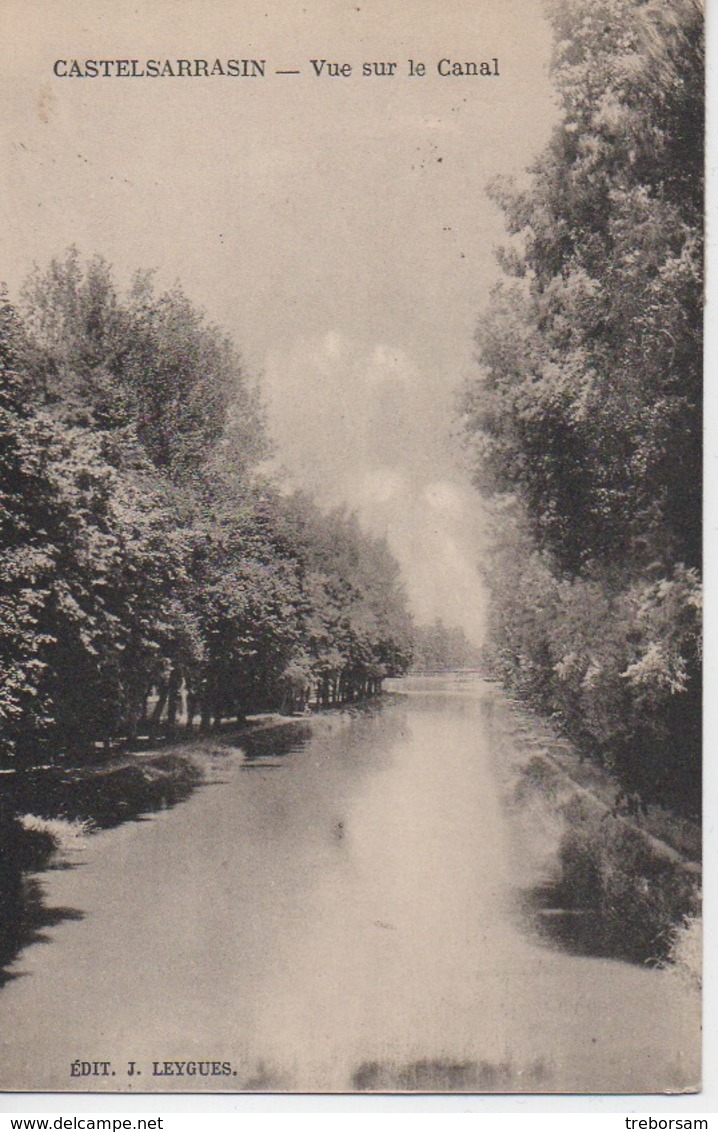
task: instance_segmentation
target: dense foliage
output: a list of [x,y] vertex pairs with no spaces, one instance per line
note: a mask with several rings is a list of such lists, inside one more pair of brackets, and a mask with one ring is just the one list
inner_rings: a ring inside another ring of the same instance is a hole
[[505,274],[477,331],[481,372],[465,389],[464,422],[480,488],[494,499],[496,535],[493,568],[493,649],[502,674],[512,685],[555,716],[619,773],[628,790],[695,808],[699,789],[701,434],[703,153],[703,16],[696,0],[552,0],[547,6],[555,31],[553,74],[563,116],[523,189],[504,182],[492,185],[512,239],[499,258]]
[[415,626],[413,641],[413,670],[421,672],[437,672],[478,666],[479,660],[479,651],[469,640],[461,626],[447,626],[439,617],[431,624]]
[[384,543],[365,535],[351,514],[323,514],[305,497],[288,498],[259,475],[259,464],[268,451],[260,396],[229,339],[205,320],[179,289],[156,295],[150,276],[138,276],[127,295],[120,294],[104,261],[83,264],[74,252],[30,279],[18,311],[2,300],[0,319],[0,756],[28,762],[173,730],[181,720],[209,727],[221,720],[268,708],[301,709],[313,695],[320,702],[345,702],[377,691],[385,674],[401,671],[408,663],[411,627],[396,564]]

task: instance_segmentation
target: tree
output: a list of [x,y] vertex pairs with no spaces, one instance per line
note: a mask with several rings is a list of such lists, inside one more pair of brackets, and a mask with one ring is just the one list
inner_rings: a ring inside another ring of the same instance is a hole
[[405,671],[411,659],[412,624],[398,565],[384,540],[365,535],[355,516],[341,507],[324,515],[305,495],[297,494],[280,502],[277,533],[278,544],[295,557],[306,603],[304,618],[305,651],[311,658],[311,668],[319,687],[319,698],[325,703],[349,701],[377,691],[384,677]]
[[207,320],[178,287],[156,296],[151,273],[137,273],[128,296],[120,296],[108,265],[98,257],[83,265],[74,248],[61,260],[53,260],[47,272],[35,271],[23,290],[23,314],[29,340],[24,362],[45,402],[63,421],[116,432],[172,481],[197,480],[219,459],[241,476],[268,452],[258,385],[250,379],[231,340]]
[[477,336],[484,378],[465,402],[469,430],[482,433],[483,472],[495,490],[520,490],[529,503],[530,522],[567,570],[578,570],[592,558],[619,550],[627,541],[638,562],[680,559],[694,566],[700,562],[700,406],[702,310],[702,155],[700,11],[690,0],[670,7],[617,0],[597,4],[577,1],[551,5],[558,40],[553,69],[565,116],[535,168],[530,189],[519,193],[500,183],[492,191],[506,212],[509,230],[520,242],[502,261],[516,280],[499,285]]
[[476,664],[478,659],[478,650],[472,646],[461,627],[457,626],[446,626],[441,619],[437,618],[433,624],[415,626],[413,637],[413,668],[422,671],[436,671],[463,668]]
[[292,504],[258,475],[257,466],[268,449],[259,394],[229,339],[205,320],[178,288],[157,298],[148,275],[138,275],[128,296],[119,294],[108,266],[99,258],[84,264],[73,250],[43,273],[36,271],[26,288],[21,319],[3,299],[0,311],[0,525],[3,538],[0,580],[0,714],[4,757],[32,758],[40,749],[50,757],[94,750],[96,744],[175,732],[184,698],[190,727],[198,714],[204,726],[282,704],[291,685],[306,701],[306,680],[320,685],[319,698],[339,702],[378,691],[383,677],[406,663],[409,622],[397,565],[383,542],[363,534],[355,518],[340,512],[325,516],[307,500]]
[[[464,426],[475,458],[476,480],[485,492],[514,500],[515,521],[525,524],[536,548],[547,604],[568,617],[580,590],[588,604],[604,610],[604,626],[638,616],[629,595],[640,592],[656,605],[655,640],[645,641],[634,619],[625,645],[604,656],[594,638],[585,673],[612,673],[616,694],[608,696],[601,727],[610,736],[609,714],[629,720],[621,741],[620,763],[641,762],[646,784],[672,742],[681,750],[696,739],[664,730],[678,700],[692,701],[699,682],[694,616],[684,609],[694,637],[685,639],[680,681],[661,636],[667,630],[659,608],[670,590],[694,607],[696,572],[700,569],[701,473],[703,66],[701,8],[692,0],[666,5],[636,0],[557,0],[547,5],[556,33],[553,72],[563,116],[523,191],[499,181],[490,190],[504,211],[512,243],[500,254],[504,275],[476,332],[481,370],[464,395]],[[575,669],[536,638],[532,662],[550,701]],[[639,668],[654,686],[653,714],[637,696],[635,675]],[[571,712],[577,727],[579,693],[575,690]],[[539,636],[557,638],[548,620]],[[520,598],[506,596],[519,619]],[[696,753],[689,777],[696,788]],[[515,672],[527,663],[520,658],[511,662]]]

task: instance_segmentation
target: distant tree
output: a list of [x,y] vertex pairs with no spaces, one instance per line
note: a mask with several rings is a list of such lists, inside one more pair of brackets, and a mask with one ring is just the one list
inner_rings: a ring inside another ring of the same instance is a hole
[[319,690],[319,697],[324,703],[352,700],[377,691],[383,678],[404,672],[411,660],[412,624],[399,568],[385,541],[363,533],[355,516],[341,508],[323,514],[308,497],[298,494],[281,502],[277,536],[281,544],[295,557],[307,603],[305,618],[305,646]]
[[419,671],[441,671],[468,667],[476,664],[478,660],[478,649],[473,646],[460,626],[448,626],[438,617],[431,625],[416,625],[413,634],[413,654],[412,667]]

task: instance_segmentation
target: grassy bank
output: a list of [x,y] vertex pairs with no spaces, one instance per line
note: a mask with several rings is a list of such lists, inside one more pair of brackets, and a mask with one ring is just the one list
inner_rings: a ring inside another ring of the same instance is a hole
[[697,824],[657,806],[636,807],[606,771],[581,757],[568,741],[522,705],[509,701],[499,730],[498,743],[506,799],[515,816],[520,833],[520,852],[535,863],[532,888],[525,894],[525,907],[537,933],[574,952],[655,965],[669,964],[692,983],[701,983],[700,915],[700,830]]
[[307,737],[313,724],[305,717],[293,718],[273,715],[258,717],[246,725],[233,724],[209,737],[195,737],[141,753],[103,756],[99,750],[93,764],[80,759],[77,764],[42,765],[0,775],[0,985],[12,975],[9,967],[21,950],[34,940],[41,939],[46,928],[71,913],[45,907],[41,885],[34,875],[44,869],[74,867],[90,835],[135,820],[185,801],[195,789],[212,780],[224,758],[239,753],[249,763],[267,756],[282,756]]

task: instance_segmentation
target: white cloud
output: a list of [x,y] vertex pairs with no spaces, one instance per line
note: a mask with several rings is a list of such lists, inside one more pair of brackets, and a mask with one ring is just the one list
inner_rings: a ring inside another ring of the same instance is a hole
[[437,387],[405,351],[380,342],[367,347],[336,328],[321,335],[296,340],[288,350],[273,350],[265,366],[271,395],[270,420],[283,462],[295,484],[311,491],[325,505],[344,503],[356,508],[365,527],[386,535],[402,567],[416,619],[428,622],[440,616],[448,623],[463,624],[474,640],[482,638],[484,595],[476,567],[481,555],[481,504],[457,467],[444,426],[447,410],[437,402]]

